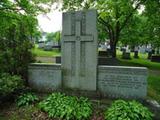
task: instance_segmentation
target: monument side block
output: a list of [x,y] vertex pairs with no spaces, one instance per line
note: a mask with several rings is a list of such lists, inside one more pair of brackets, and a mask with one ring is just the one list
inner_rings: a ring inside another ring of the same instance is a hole
[[61,65],[59,64],[54,64],[38,63],[33,63],[29,65],[28,70],[28,78],[29,78],[28,80],[30,87],[39,91],[46,92],[47,92],[53,91],[61,89],[62,82],[61,79]]
[[99,66],[98,69],[98,89],[104,96],[120,98],[145,98],[147,95],[147,79],[148,73],[147,68],[139,67],[134,67],[116,66]]

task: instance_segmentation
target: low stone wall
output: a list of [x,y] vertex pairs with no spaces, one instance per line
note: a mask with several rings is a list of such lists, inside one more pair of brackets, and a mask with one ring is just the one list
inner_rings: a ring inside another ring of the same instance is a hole
[[146,97],[147,93],[147,77],[148,71],[147,73],[147,68],[141,67],[133,67],[115,66],[99,66],[98,69],[98,89],[103,96],[106,96],[118,98],[142,98]]
[[[145,98],[147,94],[147,75],[148,73],[147,68],[141,67],[135,67],[115,66],[98,66],[97,91],[93,91],[95,94],[87,92],[82,92],[84,94],[81,94],[86,96],[84,93],[89,94],[88,96],[92,96],[91,95],[99,97],[101,96],[105,97],[120,98]],[[66,92],[67,91],[62,88],[62,81],[61,64],[49,64],[33,63],[35,64],[30,64],[29,69],[29,85],[33,88],[39,91],[43,91],[46,92],[59,90],[57,91],[62,91]],[[79,93],[80,93],[80,91],[76,90],[75,91]],[[83,84],[87,84],[87,82]],[[73,91],[75,90],[70,90]]]
[[48,91],[46,92],[51,91],[52,91],[60,89],[62,85],[61,70],[61,65],[59,64],[53,64],[37,63],[32,63],[34,64],[30,64],[28,69],[29,79],[28,81],[30,86],[35,89],[39,91],[45,91],[43,92]]

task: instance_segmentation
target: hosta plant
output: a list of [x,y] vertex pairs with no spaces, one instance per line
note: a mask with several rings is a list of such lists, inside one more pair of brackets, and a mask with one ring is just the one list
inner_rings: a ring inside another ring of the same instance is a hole
[[130,101],[118,100],[116,101],[112,104],[110,108],[108,108],[105,112],[105,120],[152,120],[153,114],[147,109],[149,108],[144,107],[141,103],[134,101]]
[[39,103],[39,105],[40,109],[44,111],[48,114],[50,118],[56,118],[68,120],[88,120],[92,113],[91,102],[86,98],[82,97],[78,98],[74,96],[66,96],[65,94],[59,93],[53,93],[46,99]]
[[18,97],[17,101],[17,105],[20,107],[23,106],[27,106],[33,103],[34,103],[39,100],[37,96],[35,94],[31,93],[26,93]]

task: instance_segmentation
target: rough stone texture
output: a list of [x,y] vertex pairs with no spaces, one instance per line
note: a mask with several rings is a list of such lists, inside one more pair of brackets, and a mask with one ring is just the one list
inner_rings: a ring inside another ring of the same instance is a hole
[[86,11],[70,12],[63,13],[62,43],[62,64],[63,84],[64,88],[76,89],[81,90],[96,90],[97,69],[97,28],[96,24],[97,20],[97,14],[96,10],[90,10]]
[[29,72],[29,85],[33,88],[39,91],[51,91],[55,90],[60,89],[62,84],[61,77],[61,65],[59,64],[51,64],[33,63],[35,64],[30,64],[28,72]]
[[104,96],[125,98],[145,98],[147,93],[147,68],[139,67],[133,67],[115,66],[99,66],[98,69],[98,89]]

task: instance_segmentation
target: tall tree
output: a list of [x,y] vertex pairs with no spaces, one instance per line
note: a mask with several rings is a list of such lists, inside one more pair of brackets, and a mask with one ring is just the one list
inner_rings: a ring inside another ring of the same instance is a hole
[[147,26],[146,26],[148,30],[147,31],[149,36],[148,37],[148,43],[152,44],[154,48],[155,47],[160,48],[160,1],[158,0],[150,0],[150,1],[148,0],[145,4],[145,10],[144,14],[147,18],[148,16]]
[[120,37],[120,42],[124,44],[124,45],[137,46],[147,44],[148,40],[148,28],[146,27],[148,23],[148,17],[145,16],[141,14],[136,13],[138,14],[134,14],[134,15],[131,20],[131,23],[126,26],[122,31]]
[[46,37],[47,41],[60,41],[60,31],[55,32],[47,33]]
[[46,38],[47,41],[54,41],[55,39],[55,33],[51,32],[52,33],[47,33]]
[[0,48],[0,64],[1,68],[0,69],[0,73],[3,72],[7,72],[13,74],[19,74],[26,78],[27,76],[27,71],[28,63],[32,62],[34,60],[31,51],[32,45],[33,47],[32,41],[33,39],[36,35],[38,22],[36,17],[39,13],[43,13],[48,11],[49,5],[48,7],[44,7],[44,3],[51,3],[52,0],[11,0],[1,0],[0,3],[0,43],[1,41]]
[[146,0],[75,0],[71,0],[68,2],[67,0],[63,0],[63,9],[68,10],[85,9],[92,8],[96,8],[98,11],[98,15],[99,13],[98,19],[99,23],[103,25],[102,30],[107,33],[110,40],[110,45],[112,53],[112,57],[116,57],[116,47],[117,43],[119,40],[121,31],[126,27],[126,25],[130,23],[130,19],[131,19],[133,15],[137,10],[140,6],[146,2]]

